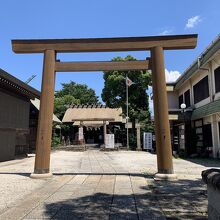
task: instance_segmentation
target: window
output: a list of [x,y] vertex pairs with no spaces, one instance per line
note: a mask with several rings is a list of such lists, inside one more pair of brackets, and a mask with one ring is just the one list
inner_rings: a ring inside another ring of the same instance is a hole
[[183,95],[180,95],[179,98],[179,109],[180,107],[183,102]]
[[220,92],[220,67],[219,67],[214,70],[215,80],[215,90],[216,94],[218,92]]
[[203,135],[204,141],[203,139],[204,143],[204,147],[213,147],[212,138],[212,131],[211,124],[207,124],[203,126]]
[[190,107],[191,106],[190,101],[190,90],[187,90],[184,94],[184,101],[185,99],[186,108]]
[[208,80],[208,76],[205,77],[196,84],[193,86],[194,96],[194,102],[195,104],[209,97],[209,89]]
[[203,120],[201,119],[194,121],[194,125],[196,133],[196,140],[197,138],[196,145],[198,147],[203,147]]

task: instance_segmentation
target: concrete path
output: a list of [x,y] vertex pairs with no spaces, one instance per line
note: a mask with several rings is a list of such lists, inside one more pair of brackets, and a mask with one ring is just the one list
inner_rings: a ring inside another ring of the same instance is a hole
[[11,219],[122,219],[164,219],[168,218],[183,219],[207,219],[207,202],[206,187],[201,180],[201,171],[211,166],[219,166],[220,164],[215,162],[197,160],[189,161],[178,159],[174,159],[174,164],[175,170],[178,175],[178,180],[173,182],[155,182],[152,177],[156,170],[156,155],[144,152],[129,152],[125,151],[113,152],[102,152],[94,150],[83,152],[77,152],[57,151],[52,154],[51,166],[54,177],[49,180],[38,180],[30,179],[29,175],[33,169],[34,157],[27,158],[20,160],[0,163],[0,219],[4,220]]

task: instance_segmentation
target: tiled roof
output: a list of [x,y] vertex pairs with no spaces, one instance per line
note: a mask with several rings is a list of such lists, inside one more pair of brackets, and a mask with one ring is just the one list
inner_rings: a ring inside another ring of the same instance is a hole
[[107,121],[122,122],[122,109],[120,108],[111,108],[103,107],[105,108],[99,107],[94,107],[90,106],[92,107],[75,107],[67,109],[63,118],[62,122],[66,122],[83,121]]
[[40,92],[32,87],[28,85],[20,80],[16,78],[7,72],[1,69],[0,70],[0,85],[5,88],[10,90],[16,93],[23,94],[21,95],[29,97],[33,99],[35,98],[39,98],[40,96]]

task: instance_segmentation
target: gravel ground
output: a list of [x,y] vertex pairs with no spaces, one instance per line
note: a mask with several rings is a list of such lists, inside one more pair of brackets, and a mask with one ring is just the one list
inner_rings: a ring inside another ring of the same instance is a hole
[[18,202],[23,199],[26,195],[32,192],[36,189],[40,187],[45,184],[46,180],[36,180],[29,178],[30,173],[32,172],[33,168],[34,157],[29,157],[31,158],[24,158],[22,159],[5,162],[1,162],[0,165],[0,213],[2,212],[9,207],[13,206],[15,204],[14,203]]

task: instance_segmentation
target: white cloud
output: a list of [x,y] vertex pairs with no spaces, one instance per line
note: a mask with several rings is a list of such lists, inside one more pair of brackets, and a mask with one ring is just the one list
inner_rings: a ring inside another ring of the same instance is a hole
[[170,30],[165,30],[160,33],[158,34],[161,35],[167,35],[172,33],[174,31]]
[[202,21],[201,17],[197,15],[198,16],[196,16],[189,18],[185,27],[186,28],[194,28],[198,23]]
[[175,82],[180,75],[181,75],[179,71],[168,71],[166,68],[165,70],[166,82]]

